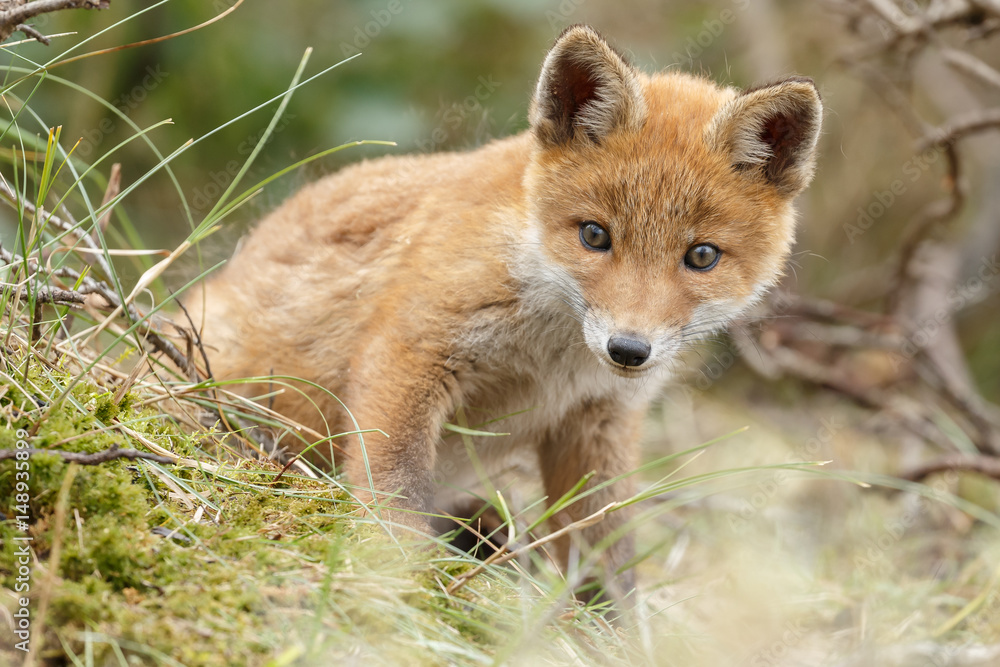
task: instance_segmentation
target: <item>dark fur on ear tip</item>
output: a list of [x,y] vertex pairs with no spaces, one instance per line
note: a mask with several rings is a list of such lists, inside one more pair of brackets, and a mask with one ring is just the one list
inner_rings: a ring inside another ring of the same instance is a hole
[[742,90],[742,94],[746,94],[790,83],[800,83],[809,85],[815,90],[818,97],[820,94],[815,82],[811,77],[800,75],[792,75],[785,77],[754,84]]
[[537,137],[546,146],[562,145],[577,139],[600,143],[603,138],[620,127],[638,127],[645,117],[645,105],[638,74],[624,56],[616,50],[594,29],[585,25],[573,25],[563,31],[545,58],[528,117]]
[[707,136],[711,146],[729,154],[734,169],[752,177],[757,173],[786,196],[793,196],[804,188],[811,179],[814,171],[816,147],[823,115],[821,98],[813,80],[809,77],[793,76],[772,82],[756,85],[742,91],[721,109],[710,125]]
[[632,63],[625,53],[620,50],[615,46],[598,30],[587,24],[577,23],[579,24],[573,24],[564,29],[552,44],[557,43],[570,33],[578,30],[582,32],[597,38],[609,49],[617,55],[627,65],[632,66]]

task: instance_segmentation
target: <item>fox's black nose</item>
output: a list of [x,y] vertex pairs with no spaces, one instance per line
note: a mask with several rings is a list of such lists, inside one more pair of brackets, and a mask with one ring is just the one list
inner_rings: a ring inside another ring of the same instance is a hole
[[642,365],[648,358],[651,351],[651,347],[649,343],[643,340],[633,338],[624,336],[613,336],[608,343],[608,352],[612,360],[616,363],[626,367],[637,367]]

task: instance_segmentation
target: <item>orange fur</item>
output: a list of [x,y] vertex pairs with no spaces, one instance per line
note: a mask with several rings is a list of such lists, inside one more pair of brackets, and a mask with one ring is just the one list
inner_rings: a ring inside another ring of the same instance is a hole
[[[377,494],[391,494],[392,520],[417,528],[430,528],[422,512],[450,509],[458,489],[476,483],[464,446],[442,442],[441,425],[464,406],[472,424],[535,408],[485,428],[512,433],[507,437],[476,438],[477,454],[491,470],[525,454],[537,460],[549,498],[558,498],[587,473],[596,472],[591,486],[634,468],[637,424],[648,402],[663,384],[680,349],[720,327],[756,300],[781,272],[793,239],[792,197],[809,182],[822,111],[812,82],[794,78],[742,93],[679,72],[647,76],[636,71],[590,28],[576,25],[561,36],[546,59],[530,111],[531,130],[468,153],[386,158],[358,164],[306,187],[263,221],[205,293],[205,340],[217,378],[285,375],[305,378],[335,393],[351,410],[362,428],[381,428],[389,438],[374,436],[346,441],[348,479],[359,488],[367,488],[369,471]],[[288,390],[275,398],[274,408],[319,431],[335,433],[354,428],[340,404],[319,391],[307,390],[308,399]],[[630,574],[612,575],[633,553],[630,538],[621,539],[604,555],[604,576],[619,598],[632,586]],[[578,518],[631,491],[626,480],[590,496],[556,521]],[[608,355],[615,335],[648,343],[648,359],[624,365]],[[706,242],[723,252],[715,268],[699,272],[684,264],[688,249]],[[596,250],[581,243],[581,224],[594,220],[611,236],[610,250]],[[628,516],[623,510],[583,533],[584,544],[594,544],[621,526]],[[558,547],[565,560],[570,550],[566,541]]]

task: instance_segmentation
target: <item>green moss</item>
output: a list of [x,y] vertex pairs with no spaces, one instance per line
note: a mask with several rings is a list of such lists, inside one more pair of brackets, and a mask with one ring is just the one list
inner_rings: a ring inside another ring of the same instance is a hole
[[[46,624],[49,647],[64,644],[74,651],[82,650],[82,631],[93,630],[188,664],[252,664],[262,662],[268,652],[266,602],[262,588],[280,583],[281,573],[300,564],[285,551],[260,547],[295,539],[305,557],[322,558],[324,534],[336,526],[327,488],[300,489],[306,493],[326,494],[327,498],[299,498],[288,495],[250,492],[238,482],[260,484],[271,470],[249,468],[224,485],[195,471],[176,471],[226,511],[223,524],[189,524],[181,534],[188,541],[167,539],[152,533],[158,525],[172,529],[191,518],[191,508],[169,497],[172,489],[140,462],[117,460],[94,466],[80,466],[70,487],[58,574],[60,579],[51,599]],[[60,404],[34,401],[11,385],[0,401],[0,407],[13,406],[22,418],[0,427],[0,448],[15,448],[18,428],[34,428],[30,446],[76,452],[98,452],[114,446],[136,447],[118,432],[97,428],[118,418],[129,420],[131,427],[173,450],[188,454],[199,449],[193,437],[184,435],[161,419],[153,423],[134,411],[135,394],[129,394],[116,406],[110,393],[83,382]],[[43,562],[52,551],[56,499],[70,464],[56,454],[40,454],[30,458],[30,529],[33,551]],[[14,587],[15,537],[20,534],[14,521],[0,522],[0,586]],[[0,511],[15,516],[15,461],[0,462]],[[48,396],[58,396],[71,377],[29,375],[29,380]],[[112,656],[110,644],[96,645],[98,659]],[[38,595],[40,568],[35,568],[31,594]]]
[[[443,664],[445,655],[461,656],[460,662],[481,663],[517,630],[519,586],[484,574],[456,596],[444,595],[441,582],[471,566],[470,562],[425,550],[399,547],[378,525],[356,521],[356,506],[338,485],[288,474],[274,485],[275,466],[206,450],[201,434],[185,432],[164,416],[135,408],[141,396],[131,391],[116,405],[110,388],[82,380],[62,402],[55,400],[75,378],[54,371],[30,369],[28,379],[17,384],[39,390],[40,401],[11,384],[0,398],[0,413],[17,416],[0,428],[0,448],[15,448],[20,428],[32,430],[31,447],[91,453],[113,447],[145,449],[115,426],[119,422],[174,453],[227,467],[219,476],[180,466],[159,466],[143,461],[116,460],[92,466],[78,466],[68,494],[57,578],[44,624],[46,650],[54,660],[91,653],[95,664],[117,664],[117,651],[140,664],[262,665],[283,654],[306,664],[326,664],[359,655],[378,658],[381,664]],[[30,595],[36,612],[43,574],[50,569],[58,494],[71,464],[54,453],[30,458],[30,533],[36,558]],[[0,586],[15,585],[15,521],[0,522]],[[15,461],[0,461],[0,512],[15,515]],[[0,602],[13,612],[14,596],[6,595]],[[9,657],[0,646],[0,665]]]
[[104,423],[111,423],[119,414],[121,410],[118,404],[114,403],[110,394],[98,397],[94,411],[94,417]]

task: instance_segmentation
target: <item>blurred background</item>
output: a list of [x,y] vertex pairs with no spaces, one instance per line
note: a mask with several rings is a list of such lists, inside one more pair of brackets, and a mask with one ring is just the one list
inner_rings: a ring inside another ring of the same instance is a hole
[[[259,178],[314,152],[357,138],[396,141],[397,148],[362,147],[350,150],[276,184],[241,215],[244,223],[274,206],[303,181],[346,163],[379,154],[464,149],[525,129],[527,103],[544,53],[561,30],[576,21],[593,24],[645,71],[675,68],[699,72],[721,83],[742,86],[795,72],[816,78],[828,107],[817,181],[801,199],[800,278],[814,292],[833,292],[856,300],[871,295],[868,269],[884,258],[914,212],[935,195],[942,161],[903,171],[915,153],[914,140],[877,95],[837,59],[859,42],[836,3],[769,0],[726,0],[715,2],[629,0],[612,5],[584,0],[476,2],[410,0],[338,3],[310,0],[281,3],[247,0],[229,18],[177,39],[69,64],[52,73],[80,83],[125,111],[141,128],[170,117],[175,124],[155,130],[152,137],[165,151],[209,131],[284,90],[306,47],[313,47],[308,74],[360,54],[297,92],[279,129],[253,169]],[[180,158],[175,166],[194,213],[210,207],[232,172],[232,160],[242,162],[270,119],[267,109],[227,127]],[[102,154],[132,132],[105,109],[73,91],[50,84],[37,93],[52,112],[48,123],[64,123],[64,137],[83,137],[76,154],[85,159]],[[171,2],[109,31],[87,47],[113,46],[178,31],[202,22],[233,3],[221,1],[193,3]],[[150,245],[172,246],[186,231],[177,218],[178,196],[156,178],[144,190],[143,220],[136,223]],[[939,82],[920,91],[919,105],[931,120],[941,120],[954,110],[967,109],[984,87],[955,80],[955,74],[930,63],[918,76]],[[43,31],[91,34],[150,4],[136,0],[116,0],[103,12],[65,12],[40,19]],[[967,173],[984,205],[968,207],[986,216],[997,207],[999,171],[1000,140],[984,135],[968,150],[984,168]],[[845,229],[899,177],[906,189],[859,238],[851,238]],[[1000,242],[1000,225],[980,223],[970,211],[969,262]],[[136,141],[115,155],[123,163],[125,183],[157,162],[148,149]],[[998,330],[973,317],[967,324],[969,347],[1000,349]],[[23,55],[41,61],[75,37],[64,37],[48,48],[32,44],[21,47]],[[981,308],[986,313],[997,306],[995,296]],[[986,367],[1000,364],[997,352]]]
[[[827,106],[818,179],[800,199],[801,224],[794,277],[799,291],[867,307],[882,295],[872,284],[885,280],[880,271],[915,213],[939,195],[944,162],[933,152],[920,161],[915,137],[857,69],[845,65],[842,58],[886,28],[860,24],[846,9],[857,2],[760,0],[680,1],[627,0],[612,4],[581,0],[539,2],[490,0],[481,2],[398,0],[335,3],[313,0],[280,3],[247,0],[232,15],[204,29],[169,41],[67,64],[52,73],[83,85],[121,109],[141,128],[170,117],[174,124],[154,130],[150,136],[166,152],[217,127],[285,90],[306,47],[313,49],[307,75],[356,55],[298,92],[247,179],[252,183],[303,157],[350,140],[375,139],[397,142],[394,148],[367,146],[345,151],[280,180],[238,214],[227,232],[213,241],[222,256],[247,226],[304,182],[346,163],[382,154],[464,149],[525,129],[528,100],[544,53],[561,30],[574,22],[592,23],[645,71],[678,68],[698,72],[720,83],[742,86],[796,72],[816,79]],[[174,166],[196,219],[210,208],[260,136],[276,104],[223,129],[179,158]],[[1000,204],[1000,141],[995,134],[979,135],[965,147],[970,196],[960,224],[967,232],[961,258],[970,277],[1000,243],[995,212]],[[119,119],[78,92],[48,84],[36,93],[51,112],[48,124],[63,123],[65,138],[83,138],[75,154],[85,159],[104,153],[133,132]],[[1000,89],[958,77],[937,59],[917,54],[921,61],[904,71],[918,110],[930,123],[998,99]],[[1000,396],[1000,319],[989,316],[1000,304],[996,285],[975,295],[977,305],[959,313],[961,338],[981,389],[995,400]],[[86,48],[114,46],[175,32],[207,20],[233,3],[220,0],[196,3],[170,2],[105,33]],[[174,247],[187,233],[178,195],[162,176],[141,187],[142,217],[134,221],[147,246]],[[115,0],[107,11],[63,12],[38,19],[38,27],[48,33],[74,31],[87,36],[149,5],[137,0]],[[126,185],[158,161],[140,141],[117,152]],[[41,62],[77,37],[57,38],[53,48],[30,43],[18,48],[23,55]],[[995,47],[978,44],[984,58],[997,62]],[[905,75],[889,68],[886,76]]]
[[[740,87],[794,73],[815,78],[827,108],[816,180],[799,199],[800,229],[795,255],[779,294],[807,298],[815,312],[795,338],[778,324],[784,301],[772,306],[763,328],[720,339],[694,354],[687,383],[673,389],[648,421],[649,457],[689,447],[743,426],[751,427],[690,466],[688,472],[809,460],[833,460],[836,468],[893,474],[938,454],[989,452],[986,431],[913,389],[922,375],[906,345],[958,355],[960,379],[987,402],[1000,402],[1000,137],[995,130],[959,138],[960,170],[949,169],[950,149],[921,140],[937,127],[973,118],[1000,102],[1000,75],[953,66],[958,51],[992,68],[1000,68],[1000,50],[990,39],[1000,20],[975,3],[766,0],[622,0],[612,3],[589,0],[376,0],[357,2],[248,0],[224,20],[182,37],[67,64],[51,72],[89,88],[143,127],[172,118],[150,135],[165,154],[284,91],[307,47],[313,48],[306,75],[351,58],[297,92],[245,182],[251,184],[304,157],[350,140],[393,140],[397,147],[354,147],[279,179],[239,212],[201,250],[210,258],[228,257],[239,235],[303,183],[351,162],[380,155],[467,149],[525,129],[528,102],[543,56],[567,25],[589,22],[646,72],[677,68]],[[662,518],[662,533],[652,533],[646,576],[660,583],[663,607],[700,595],[681,609],[690,633],[663,640],[679,651],[703,632],[747,664],[775,664],[797,654],[803,665],[841,639],[850,647],[922,638],[978,592],[997,555],[995,536],[984,538],[968,515],[912,498],[864,491],[854,485],[779,477],[732,489]],[[178,158],[173,166],[196,223],[213,205],[265,129],[276,104],[226,127]],[[63,124],[63,139],[82,159],[102,155],[133,131],[88,97],[61,85],[41,85],[32,106],[48,109],[47,124]],[[144,183],[115,215],[128,216],[146,247],[173,248],[190,232],[177,191],[163,174]],[[212,18],[233,2],[171,2],[107,32],[86,48],[109,47],[176,32]],[[918,264],[903,261],[935,202],[951,201],[958,185],[962,204],[953,215],[930,217],[931,242],[922,244],[921,271],[946,275],[929,306],[910,307],[898,284]],[[105,12],[62,12],[35,23],[46,34],[72,30],[87,36],[149,5],[139,0],[114,0]],[[944,487],[995,512],[1000,496],[988,476],[949,475]],[[116,153],[126,186],[158,162],[148,147],[135,141]],[[40,63],[78,37],[57,37],[52,47],[23,44],[18,53]],[[974,635],[1000,642],[1000,601]],[[901,329],[879,318],[908,312],[925,314]],[[774,350],[798,353],[801,364],[774,364]],[[174,287],[197,270],[192,261],[167,279]],[[896,336],[893,352],[858,336]],[[945,340],[932,323],[938,311],[952,335]],[[933,34],[919,27],[927,16],[937,17]]]

